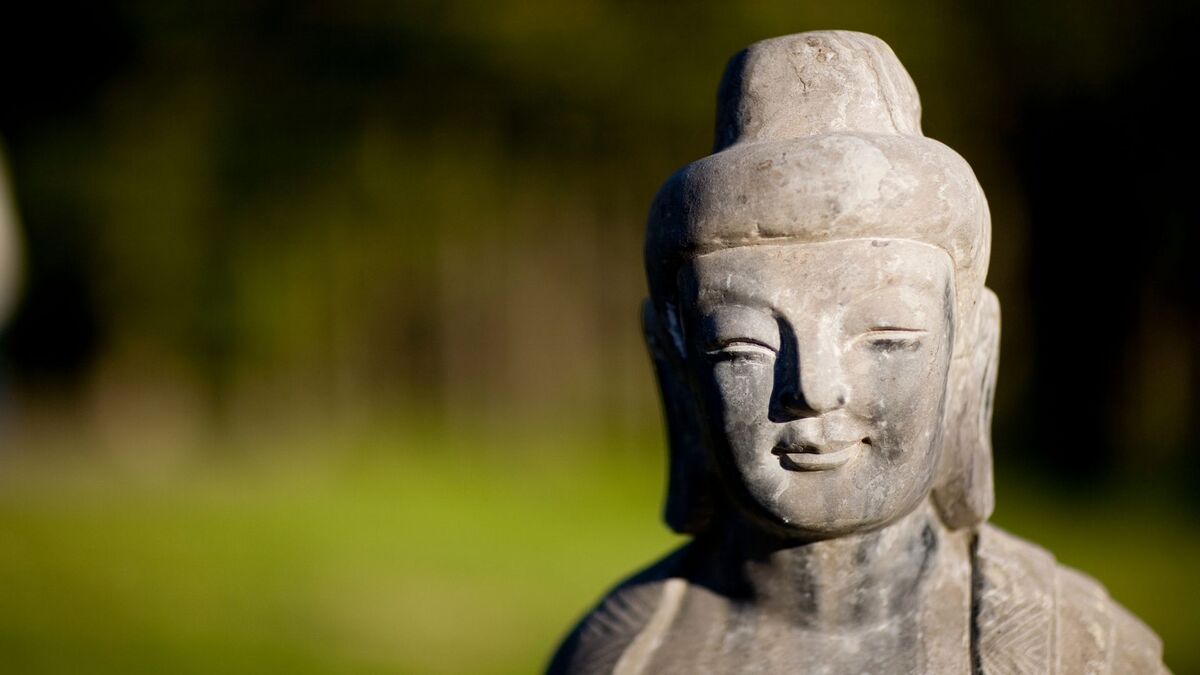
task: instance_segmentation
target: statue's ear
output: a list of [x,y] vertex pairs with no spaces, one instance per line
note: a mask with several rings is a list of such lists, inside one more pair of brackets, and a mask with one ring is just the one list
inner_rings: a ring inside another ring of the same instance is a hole
[[642,320],[644,334],[658,381],[667,431],[668,449],[668,485],[664,517],[670,529],[682,534],[697,534],[707,528],[715,512],[715,484],[702,443],[700,417],[697,403],[685,375],[682,336],[671,333],[679,328],[660,317],[652,301],[648,299],[643,303]]
[[938,485],[934,488],[934,497],[943,521],[952,529],[979,525],[989,517],[994,507],[991,431],[992,410],[999,354],[1000,312],[998,299],[990,289],[984,288],[970,321],[966,322],[967,341],[959,341],[961,352],[954,355],[949,375],[946,417]]

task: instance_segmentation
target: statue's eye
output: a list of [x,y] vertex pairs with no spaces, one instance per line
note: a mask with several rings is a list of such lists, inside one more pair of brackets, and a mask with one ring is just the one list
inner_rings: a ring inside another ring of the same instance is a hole
[[736,338],[720,342],[720,346],[707,352],[709,357],[719,361],[739,359],[752,360],[773,360],[776,355],[776,350],[765,343],[751,338]]
[[883,353],[889,353],[901,351],[915,351],[921,346],[922,338],[926,335],[927,331],[919,329],[884,326],[871,328],[860,336],[860,341],[872,350]]

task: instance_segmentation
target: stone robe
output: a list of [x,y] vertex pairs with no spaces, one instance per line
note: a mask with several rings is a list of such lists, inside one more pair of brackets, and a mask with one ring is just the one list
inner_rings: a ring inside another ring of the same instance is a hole
[[[974,675],[1153,675],[1168,673],[1161,660],[1161,644],[1157,636],[1129,612],[1110,599],[1100,583],[1076,571],[1057,564],[1051,553],[986,524],[974,532],[970,547],[970,606],[962,608],[962,652],[948,661],[960,665],[950,668]],[[744,629],[727,609],[695,611],[717,625],[686,625],[687,604],[729,607],[734,602],[717,596],[694,581],[688,554],[693,542],[614,589],[572,632],[550,664],[549,674],[597,674],[775,672],[775,667],[751,656],[723,654],[725,636]],[[839,672],[827,663],[805,662],[803,653],[787,656],[787,671],[807,673]],[[947,666],[892,661],[880,672],[893,673],[947,672]]]

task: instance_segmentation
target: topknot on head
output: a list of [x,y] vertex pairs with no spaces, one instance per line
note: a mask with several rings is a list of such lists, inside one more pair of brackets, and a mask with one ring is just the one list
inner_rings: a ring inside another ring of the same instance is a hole
[[921,134],[920,103],[915,84],[888,45],[876,37],[849,31],[819,31],[781,37],[755,43],[732,58],[719,87],[715,151],[670,176],[656,197],[647,222],[645,263],[651,297],[659,307],[671,304],[677,294],[677,273],[689,258],[724,248],[789,242],[807,243],[864,238],[902,238],[942,247],[954,264],[956,305],[963,321],[972,316],[985,283],[992,227],[984,193],[968,163],[950,148]]
[[769,140],[785,140],[832,132],[854,132],[921,136],[920,103],[915,84],[890,47],[876,36],[850,31],[816,31],[758,41],[732,58],[719,85],[714,153],[735,144]]

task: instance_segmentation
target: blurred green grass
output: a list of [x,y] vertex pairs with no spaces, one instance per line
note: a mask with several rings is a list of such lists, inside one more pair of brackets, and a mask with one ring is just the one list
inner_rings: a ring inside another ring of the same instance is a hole
[[[16,673],[523,673],[539,671],[563,633],[606,587],[678,543],[658,521],[663,469],[658,443],[603,453],[599,443],[484,438],[457,442],[401,440],[386,434],[370,438],[309,438],[299,449],[273,448],[151,470],[113,456],[53,456],[0,463],[0,671]],[[1179,674],[1200,671],[1200,646],[1190,639],[1200,621],[1194,590],[1194,563],[1200,551],[1196,530],[1163,503],[1132,492],[1100,502],[1049,500],[1030,487],[1002,478],[998,524],[1051,548],[1060,559],[1094,575],[1165,638],[1168,664]],[[335,452],[313,452],[302,448],[333,447]]]

